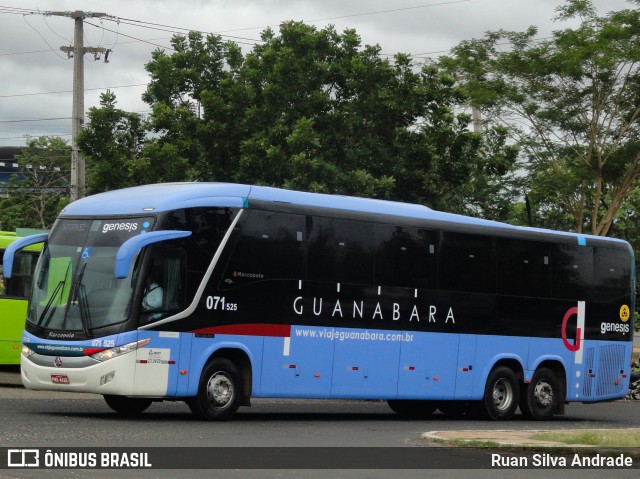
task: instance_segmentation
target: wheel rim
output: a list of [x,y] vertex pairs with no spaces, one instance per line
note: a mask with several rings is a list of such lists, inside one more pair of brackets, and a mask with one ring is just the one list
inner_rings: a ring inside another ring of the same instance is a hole
[[548,407],[553,403],[554,395],[553,387],[546,381],[542,380],[537,383],[534,390],[534,396],[536,404],[542,407]]
[[211,405],[217,408],[222,408],[228,405],[233,401],[235,392],[233,383],[230,377],[220,371],[211,376],[207,386],[207,393],[208,399]]
[[510,408],[513,402],[513,388],[511,384],[508,380],[504,379],[499,379],[494,386],[492,395],[494,404],[497,409],[501,411],[506,410]]

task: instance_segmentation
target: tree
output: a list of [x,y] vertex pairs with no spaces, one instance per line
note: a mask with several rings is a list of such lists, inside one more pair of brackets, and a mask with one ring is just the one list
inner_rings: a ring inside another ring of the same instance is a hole
[[320,30],[298,22],[282,23],[279,36],[269,29],[263,32],[260,43],[244,56],[237,44],[195,32],[172,38],[172,54],[157,49],[146,67],[152,79],[143,97],[153,110],[147,122],[115,108],[115,95],[104,94],[100,108],[90,110],[90,122],[79,143],[88,156],[91,192],[145,182],[188,180],[244,182],[320,192],[348,194],[421,203],[444,210],[502,218],[509,202],[496,200],[504,191],[504,178],[512,169],[518,149],[506,145],[505,128],[489,127],[483,136],[469,130],[470,117],[459,109],[466,97],[452,76],[437,65],[416,66],[408,55],[398,54],[392,59],[382,57],[379,46],[364,46],[353,29],[338,33],[331,27]]
[[577,20],[580,26],[554,32],[550,39],[537,39],[535,26],[524,32],[488,32],[484,38],[463,42],[454,49],[452,58],[443,59],[443,65],[460,77],[473,105],[482,109],[487,122],[506,126],[514,141],[520,146],[528,177],[528,185],[525,191],[528,208],[520,208],[521,221],[600,235],[609,234],[621,208],[640,178],[640,46],[640,10],[628,9],[598,17],[590,0],[568,0],[557,9],[558,21]]
[[88,114],[89,121],[85,129],[81,133],[78,140],[79,146],[87,156],[87,192],[91,194],[136,184],[136,180],[141,176],[138,172],[139,168],[139,163],[142,159],[142,150],[146,134],[144,121],[139,114],[126,112],[116,107],[116,95],[109,90],[100,96],[100,108],[91,107]]
[[143,99],[153,107],[149,125],[156,138],[146,144],[144,156],[164,156],[163,164],[177,163],[184,179],[246,182],[313,191],[358,195],[424,203],[444,209],[483,214],[482,205],[493,203],[486,198],[499,190],[498,180],[512,168],[516,150],[504,145],[505,135],[498,129],[489,129],[486,138],[469,131],[469,116],[458,111],[464,97],[452,76],[433,65],[419,67],[406,55],[398,54],[392,59],[382,58],[379,46],[364,46],[353,29],[338,33],[331,27],[320,30],[298,22],[282,23],[279,36],[269,29],[262,33],[262,42],[244,56],[237,45],[195,33],[172,39],[173,54],[157,51],[146,67],[152,79]]
[[45,229],[51,227],[59,211],[68,204],[70,148],[65,141],[58,137],[29,138],[26,145],[21,154],[15,156],[20,169],[11,178],[6,187],[7,197],[0,200],[0,221],[4,229],[14,229],[18,227],[28,227]]

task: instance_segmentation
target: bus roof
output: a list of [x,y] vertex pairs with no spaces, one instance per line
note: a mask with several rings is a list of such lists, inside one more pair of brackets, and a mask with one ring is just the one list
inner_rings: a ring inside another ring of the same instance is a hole
[[441,212],[420,205],[383,200],[295,191],[269,187],[224,183],[208,183],[191,182],[187,183],[168,183],[147,185],[111,191],[90,196],[72,203],[61,212],[60,217],[136,215],[152,214],[159,212],[192,207],[221,206],[249,208],[252,200],[332,209],[395,216],[433,221],[530,232],[575,236],[579,244],[586,244],[586,238],[624,242],[618,239],[517,226],[494,221]]

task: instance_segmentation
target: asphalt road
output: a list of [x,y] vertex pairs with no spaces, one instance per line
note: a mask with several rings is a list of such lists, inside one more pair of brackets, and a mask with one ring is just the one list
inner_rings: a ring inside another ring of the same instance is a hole
[[[512,421],[504,422],[446,418],[438,413],[427,420],[404,419],[393,413],[384,402],[374,401],[271,400],[254,398],[252,408],[242,408],[232,422],[210,423],[195,420],[184,403],[154,403],[147,412],[135,419],[121,418],[109,409],[100,396],[24,390],[19,384],[17,372],[0,372],[0,412],[1,424],[0,447],[22,448],[31,447],[259,447],[341,447],[389,448],[394,447],[435,447],[421,439],[421,433],[436,430],[510,430],[533,429],[617,428],[640,427],[640,401],[619,401],[592,405],[574,404],[567,406],[567,414],[546,422],[526,421],[518,415]],[[206,477],[390,477],[472,477],[476,479],[503,477],[537,477],[550,471],[508,470],[403,470],[399,471],[371,470],[307,470],[238,470],[206,471]],[[0,470],[0,479],[16,477],[53,479],[71,477],[111,478],[118,477],[179,477],[183,479],[204,476],[201,470],[184,470],[118,471],[116,475],[108,470],[12,470]],[[640,477],[640,470],[562,470],[562,477],[586,479],[593,477]],[[365,453],[374,454],[379,450],[363,449]],[[462,465],[466,459],[464,455],[472,453],[463,452],[460,459]]]

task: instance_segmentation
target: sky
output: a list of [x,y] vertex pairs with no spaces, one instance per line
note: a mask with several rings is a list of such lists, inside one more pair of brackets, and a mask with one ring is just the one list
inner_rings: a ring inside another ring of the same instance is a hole
[[[145,67],[154,49],[169,47],[172,34],[194,30],[222,35],[226,39],[237,41],[246,52],[259,42],[260,32],[269,25],[276,30],[281,22],[289,20],[302,21],[320,28],[333,24],[338,32],[351,27],[360,35],[363,44],[380,44],[382,54],[391,56],[398,52],[411,53],[417,63],[437,58],[464,40],[482,37],[485,32],[501,29],[522,31],[532,25],[538,27],[538,37],[543,38],[569,25],[554,21],[556,8],[564,2],[560,0],[327,0],[111,0],[107,1],[29,0],[0,0],[0,146],[23,146],[26,142],[25,136],[55,135],[71,142],[73,61],[59,47],[73,45],[74,20],[68,17],[42,13],[81,10],[105,14],[109,17],[86,18],[84,26],[84,46],[110,48],[108,63],[92,54],[85,54],[85,109],[99,105],[100,94],[108,89],[116,94],[118,108],[147,115],[150,107],[140,99],[149,80]],[[626,0],[591,0],[600,14],[632,7]]]

